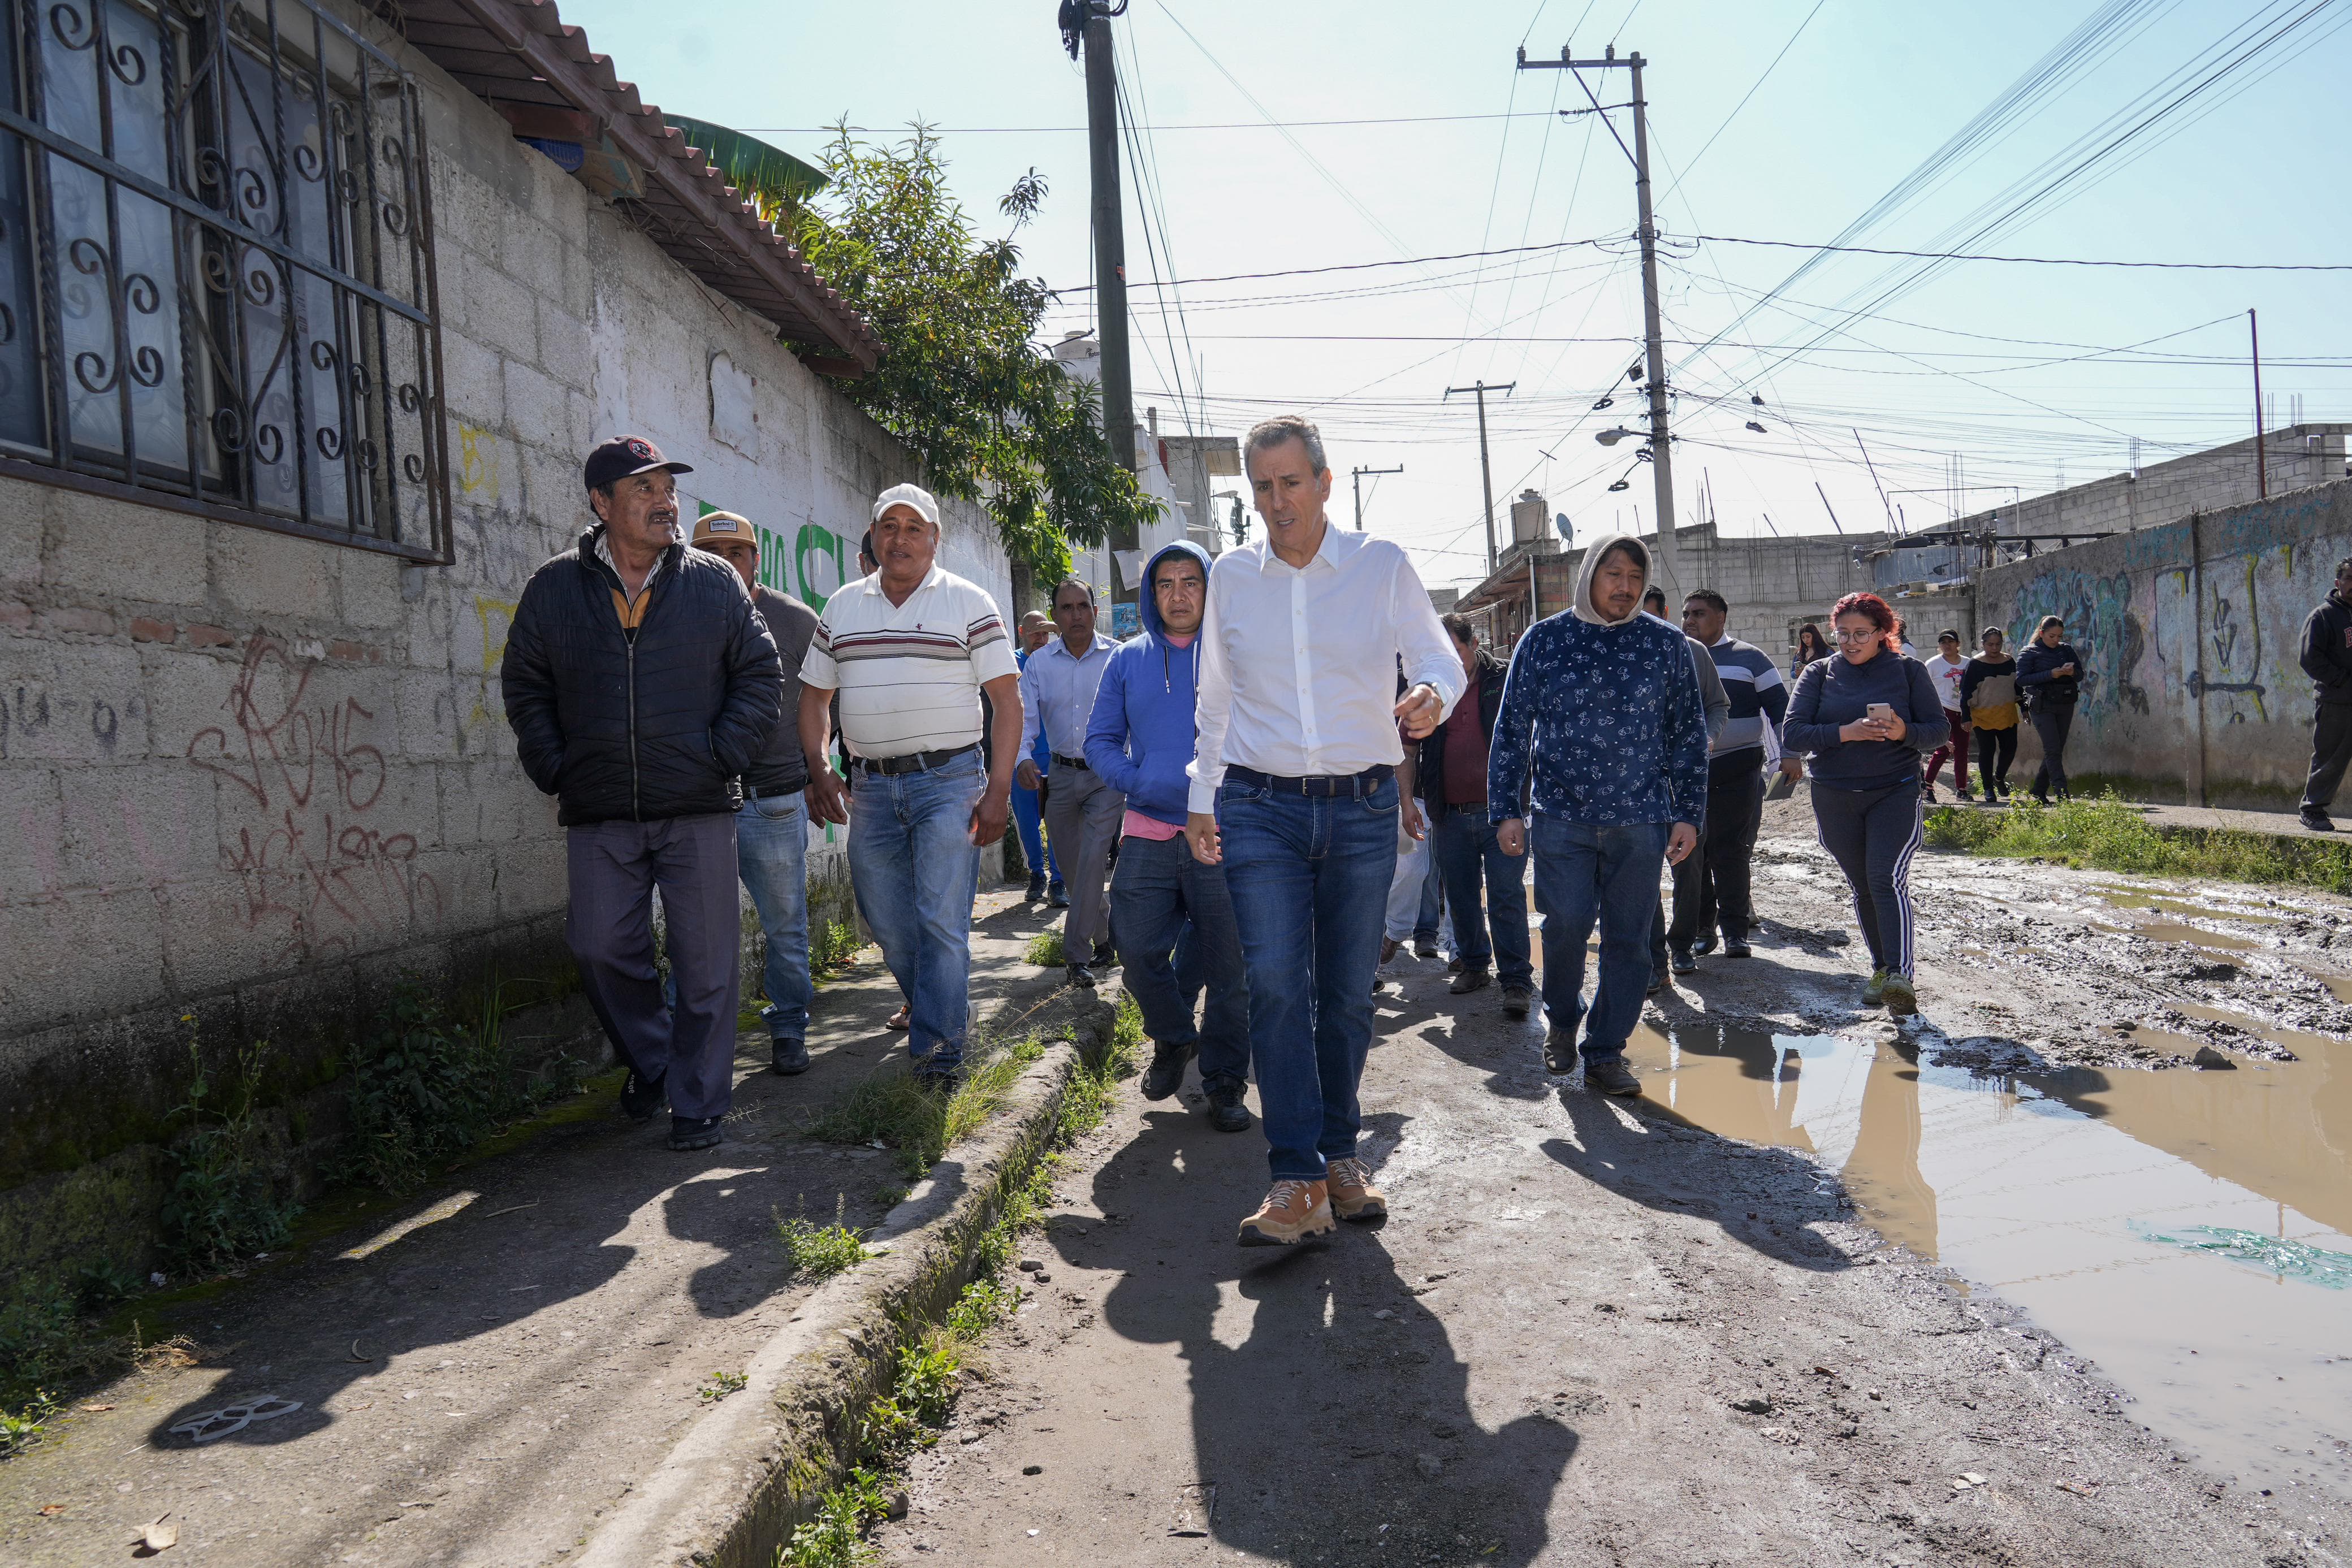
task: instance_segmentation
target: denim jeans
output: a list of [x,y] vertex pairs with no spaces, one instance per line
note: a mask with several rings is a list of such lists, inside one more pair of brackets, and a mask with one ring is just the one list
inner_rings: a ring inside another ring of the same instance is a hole
[[[1436,858],[1444,875],[1457,950],[1465,969],[1495,968],[1504,986],[1532,984],[1533,969],[1524,875],[1527,862],[1524,856],[1511,857],[1501,851],[1485,803],[1471,806],[1439,808],[1445,814],[1432,831]],[[1486,914],[1480,916],[1483,873]]]
[[1059,888],[1062,883],[1057,866],[1044,842],[1042,804],[1037,791],[1024,789],[1015,784],[1011,795],[1011,813],[1033,884],[1049,880],[1053,887]]
[[[1200,1076],[1205,1088],[1223,1081],[1237,1090],[1246,1082],[1250,1049],[1248,988],[1223,869],[1196,862],[1184,838],[1158,841],[1131,836],[1123,840],[1109,891],[1111,937],[1124,965],[1125,986],[1137,1000],[1148,1036],[1162,1048],[1197,1047]],[[1206,990],[1206,1011],[1196,1028],[1193,1004]]]
[[1378,963],[1385,903],[1396,865],[1399,798],[1393,776],[1360,794],[1310,799],[1227,777],[1218,799],[1223,863],[1248,983],[1252,1052],[1274,1179],[1320,1180],[1328,1160],[1354,1156],[1360,1123],[1357,1092],[1373,1027],[1372,981]]
[[855,768],[848,853],[856,904],[911,1009],[908,1048],[915,1061],[944,1070],[961,1063],[969,1019],[970,930],[977,888],[980,850],[969,841],[969,817],[987,784],[985,772],[976,750],[932,769],[887,777],[862,767]]
[[768,1001],[761,1014],[773,1040],[804,1040],[813,990],[810,974],[805,863],[808,821],[803,791],[783,795],[767,795],[747,800],[736,813],[739,873],[757,908],[765,938],[763,987]]
[[[1642,1008],[1651,970],[1650,938],[1659,906],[1659,880],[1671,824],[1660,822],[1599,827],[1537,813],[1529,823],[1536,906],[1544,916],[1542,991],[1551,1029],[1571,1032],[1583,1021],[1582,1054],[1588,1061],[1621,1056]],[[1587,943],[1597,919],[1601,933],[1601,953],[1595,995],[1589,1014],[1581,999]]]
[[1435,848],[1433,824],[1427,823],[1425,814],[1424,841],[1430,852],[1423,857],[1426,862],[1417,918],[1412,935],[1416,942],[1436,943],[1440,935],[1440,925],[1445,911],[1444,883]]

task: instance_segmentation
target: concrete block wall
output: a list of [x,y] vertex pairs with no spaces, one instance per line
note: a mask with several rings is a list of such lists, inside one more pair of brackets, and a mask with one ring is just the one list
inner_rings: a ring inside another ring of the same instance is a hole
[[[2021,643],[2046,613],[2062,615],[2087,673],[2067,754],[2069,771],[2105,773],[2143,781],[2175,798],[2224,804],[2242,799],[2287,804],[2308,770],[2313,696],[2298,662],[2301,623],[2329,590],[2336,562],[2352,553],[2352,480],[2340,480],[1992,569],[1978,585],[1983,618]],[[2019,752],[2029,771],[2040,750],[2029,728]]]
[[[2141,466],[2136,477],[2127,471],[1961,518],[1956,527],[1974,533],[1996,523],[2002,534],[2032,535],[2127,531],[2168,525],[2192,513],[2210,513],[2256,501],[2260,486],[2253,437],[2210,450]],[[2350,423],[2305,423],[2265,433],[2261,445],[2270,496],[2278,497],[2345,478]]]
[[[431,65],[405,56],[426,87],[454,509],[455,564],[436,566],[0,478],[0,917],[11,960],[0,978],[0,1273],[23,1279],[103,1249],[139,1262],[159,1203],[165,1121],[187,1085],[191,1027],[211,1061],[256,1038],[272,1042],[271,1093],[296,1144],[331,1143],[340,1056],[404,974],[453,996],[496,976],[565,988],[563,842],[553,808],[520,773],[498,686],[507,627],[528,575],[586,524],[578,463],[593,439],[634,430],[696,467],[681,483],[690,499],[741,511],[800,545],[781,580],[815,601],[849,574],[875,492],[919,473],[902,447],[774,342],[773,327],[716,298]],[[950,505],[945,564],[1005,597],[1005,558],[978,507]],[[713,434],[710,377],[718,356],[757,382],[750,451]],[[847,916],[845,846],[825,832],[811,847],[820,909]],[[577,1005],[543,1027],[575,1028]]]

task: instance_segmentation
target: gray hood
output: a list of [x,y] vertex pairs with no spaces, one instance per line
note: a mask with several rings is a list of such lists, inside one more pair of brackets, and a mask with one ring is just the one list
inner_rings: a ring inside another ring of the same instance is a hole
[[1606,618],[1592,605],[1591,590],[1598,565],[1618,544],[1633,545],[1639,559],[1643,563],[1643,592],[1649,587],[1650,555],[1647,543],[1636,536],[1613,533],[1599,537],[1586,549],[1571,603],[1572,613],[1579,619],[1591,624],[1605,626],[1623,626],[1643,614],[1638,593],[1633,610],[1623,617],[1613,620]]

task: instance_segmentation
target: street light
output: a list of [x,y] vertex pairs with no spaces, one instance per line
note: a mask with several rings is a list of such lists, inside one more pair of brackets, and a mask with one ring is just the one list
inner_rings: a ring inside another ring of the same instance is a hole
[[1638,434],[1621,425],[1612,429],[1596,433],[1594,438],[1598,444],[1607,446],[1612,446],[1622,440],[1630,437],[1634,436]]

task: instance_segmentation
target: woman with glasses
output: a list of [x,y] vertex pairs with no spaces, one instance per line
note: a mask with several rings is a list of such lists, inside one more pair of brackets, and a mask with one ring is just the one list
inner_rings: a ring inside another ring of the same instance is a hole
[[1844,872],[1874,970],[1864,1001],[1900,1016],[1916,1013],[1912,912],[1906,873],[1923,836],[1921,760],[1947,734],[1941,696],[1926,667],[1901,653],[1901,624],[1884,599],[1867,592],[1847,595],[1832,610],[1836,654],[1804,668],[1790,699],[1781,735],[1787,751],[1811,754],[1811,794],[1820,841]]

